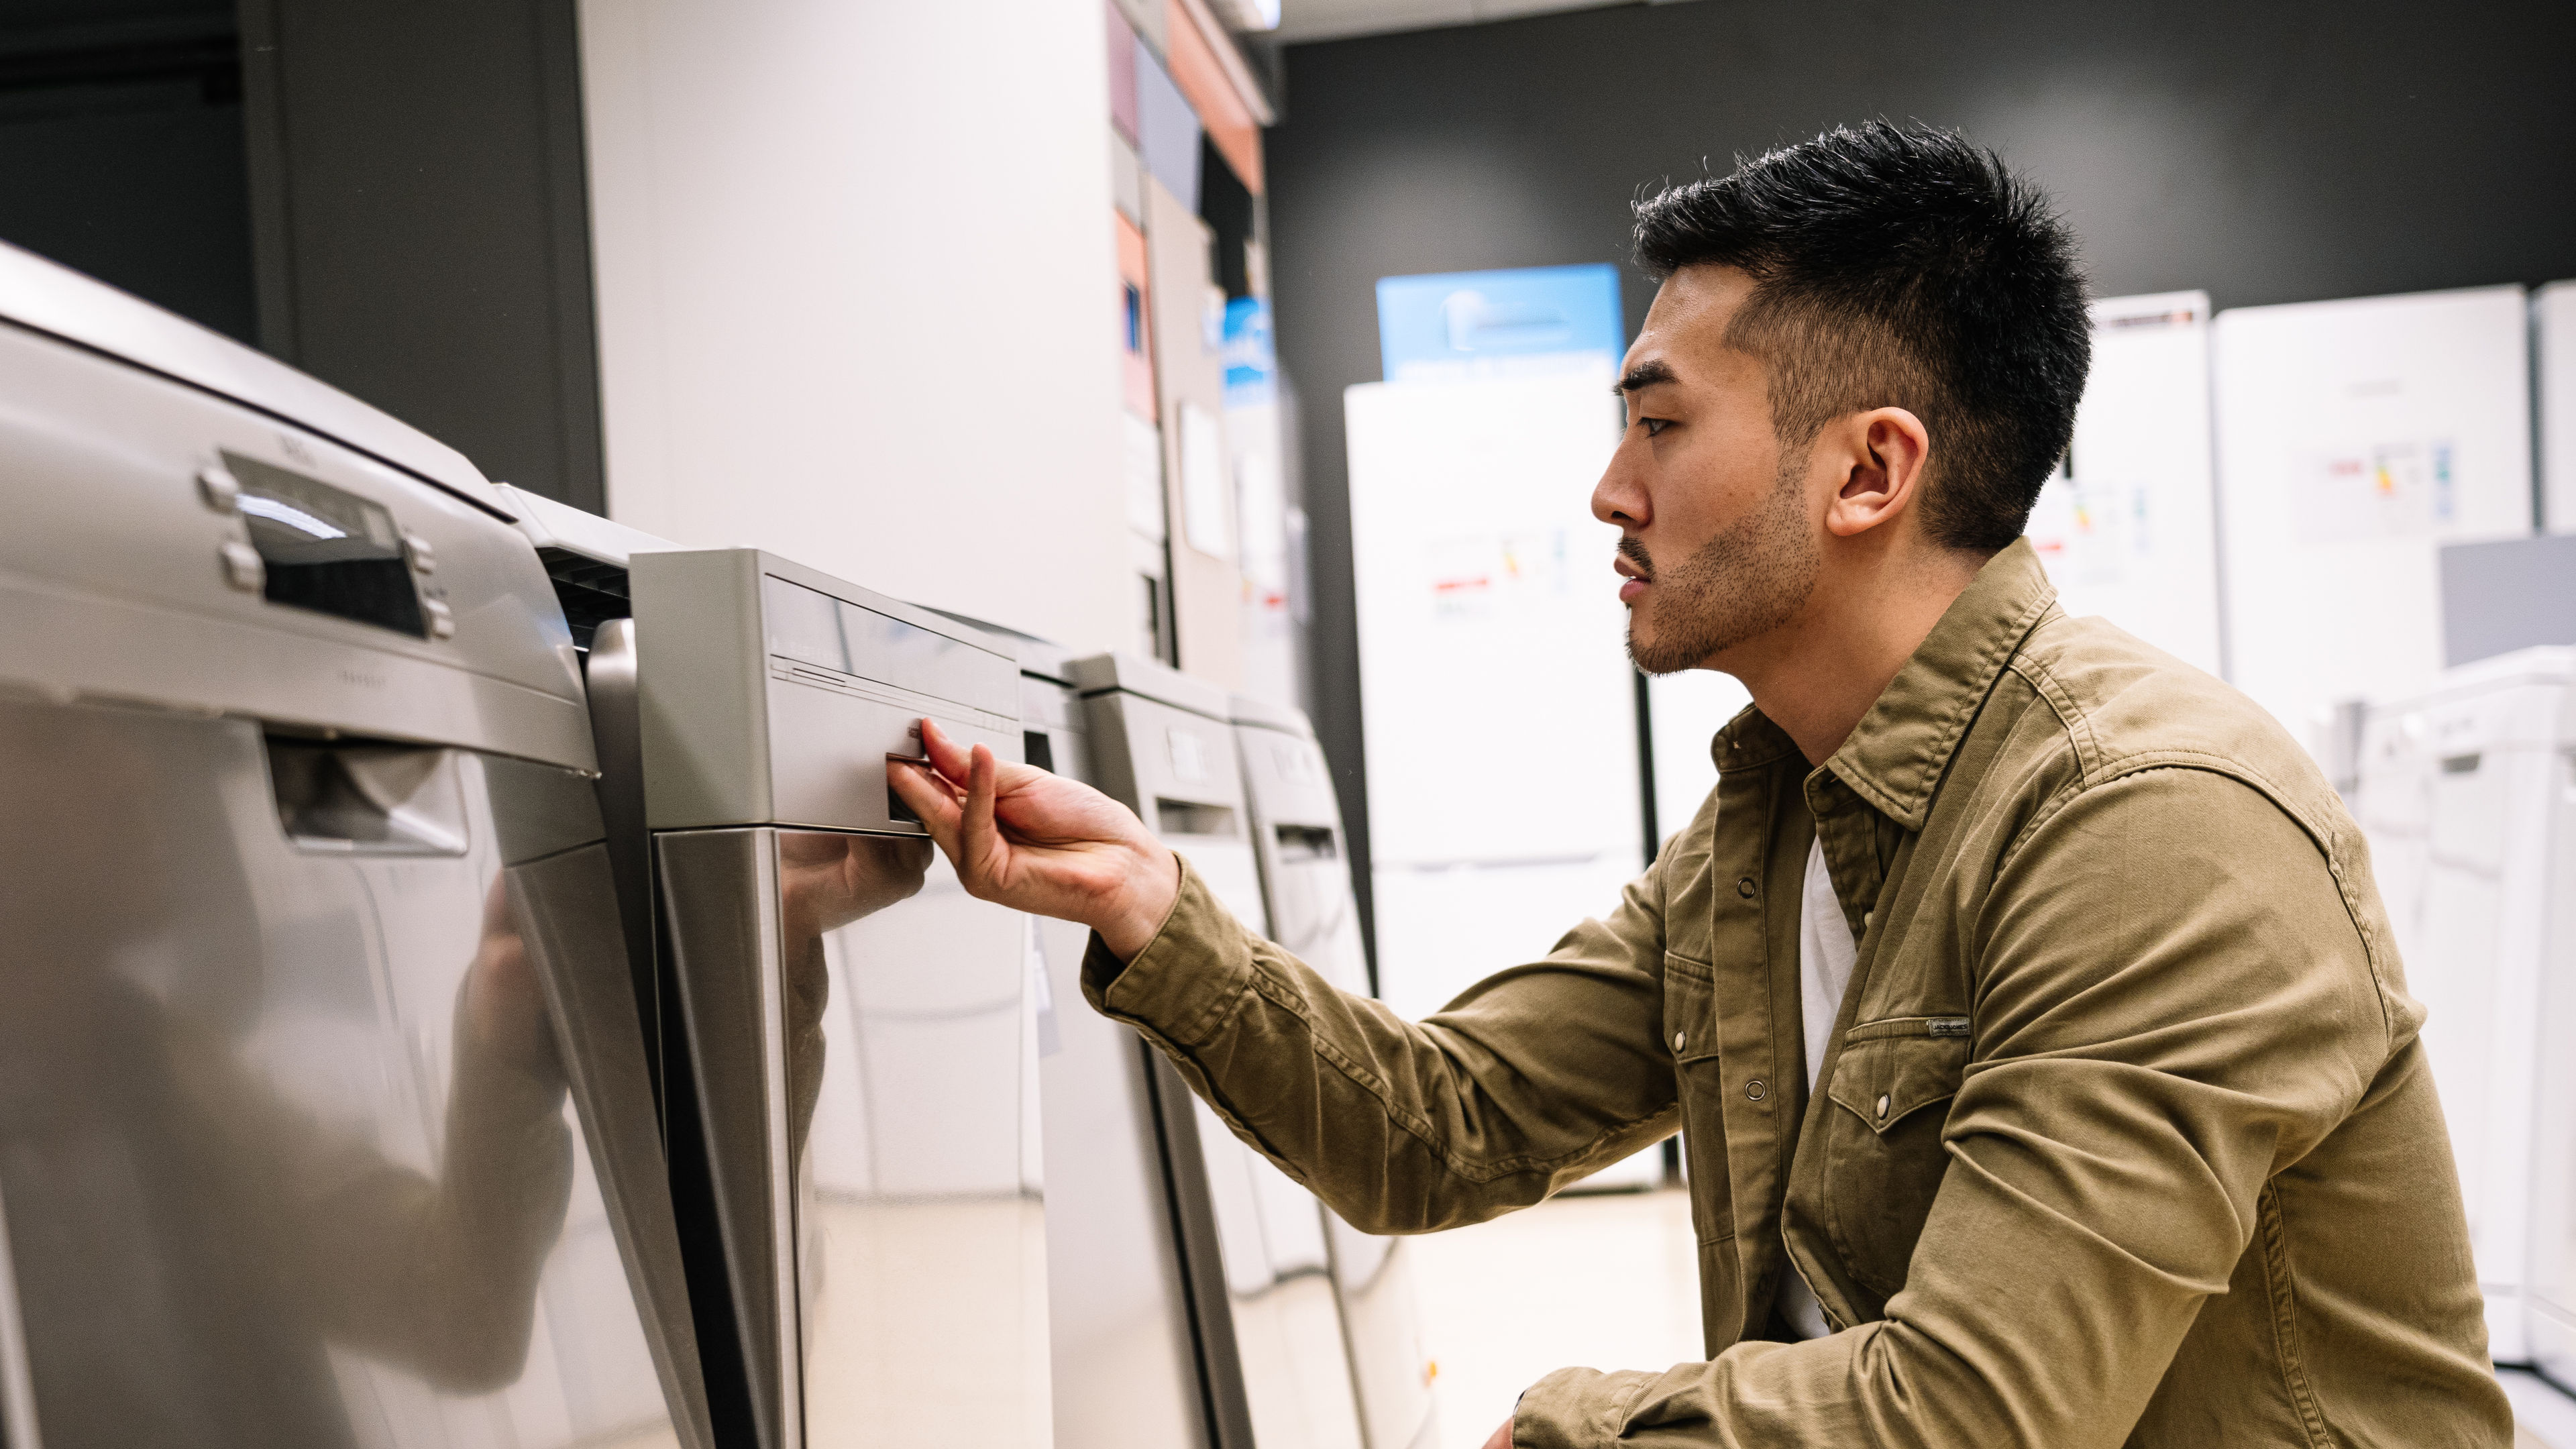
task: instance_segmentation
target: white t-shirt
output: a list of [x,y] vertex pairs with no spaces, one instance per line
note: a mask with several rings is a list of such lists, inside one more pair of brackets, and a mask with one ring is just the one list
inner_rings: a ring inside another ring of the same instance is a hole
[[[1857,945],[1833,886],[1819,837],[1812,845],[1803,873],[1800,912],[1800,965],[1802,1022],[1808,1092],[1813,1094],[1830,1037],[1855,966]],[[1792,1265],[1784,1260],[1776,1302],[1784,1320],[1803,1337],[1823,1337],[1832,1331],[1814,1295]]]

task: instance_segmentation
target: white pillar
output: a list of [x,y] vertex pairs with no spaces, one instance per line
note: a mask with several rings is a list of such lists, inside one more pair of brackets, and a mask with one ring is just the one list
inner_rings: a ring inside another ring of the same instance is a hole
[[993,620],[1082,649],[1127,646],[1132,608],[1123,508],[1105,59],[1099,10],[1052,0],[851,4],[846,0],[583,0],[581,24],[609,509],[617,520],[687,544],[755,544],[892,595]]

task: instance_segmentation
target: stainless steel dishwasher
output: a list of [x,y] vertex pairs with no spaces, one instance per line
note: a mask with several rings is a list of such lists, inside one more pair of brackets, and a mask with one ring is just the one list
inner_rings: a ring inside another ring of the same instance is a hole
[[[1218,1449],[1360,1449],[1366,1442],[1352,1376],[1321,1203],[1236,1137],[1158,1054],[1150,1054],[1152,1088],[1206,1399]],[[1090,751],[1100,788],[1129,805],[1183,857],[1237,917],[1257,932],[1269,929],[1227,695],[1224,690],[1151,661],[1111,653],[1073,661],[1067,668],[1085,701]]]
[[16,1449],[187,1443],[257,1449],[710,1444],[640,1025],[590,782],[595,757],[571,642],[542,568],[490,485],[453,451],[269,359],[22,252],[0,251],[0,761],[0,1438]]
[[971,899],[888,785],[889,761],[920,757],[919,718],[1019,759],[1019,674],[1007,646],[983,632],[759,551],[730,549],[635,554],[630,561],[637,710],[661,945],[686,1034],[666,1047],[664,1085],[692,1282],[718,1285],[748,1394],[746,1437],[767,1449],[852,1445],[1041,1446],[1049,1442],[1045,1220],[1035,1070],[1038,1028],[1025,916]]
[[[1341,819],[1328,763],[1303,712],[1237,695],[1229,704],[1272,939],[1345,991],[1373,996]],[[1437,1440],[1430,1387],[1431,1365],[1421,1337],[1419,1313],[1403,1239],[1363,1234],[1326,1209],[1325,1223],[1352,1366],[1371,1449],[1412,1449]]]

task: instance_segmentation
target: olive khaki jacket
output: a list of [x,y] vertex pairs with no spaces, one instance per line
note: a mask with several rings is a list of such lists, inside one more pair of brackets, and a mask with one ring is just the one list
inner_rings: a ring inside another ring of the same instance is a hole
[[[1413,1234],[1494,1218],[1680,1129],[1697,1232],[1707,1362],[1630,1372],[1558,1371],[1521,1397],[1515,1445],[2108,1449],[2112,1446],[2507,1446],[2513,1422],[2486,1358],[2482,1309],[2442,1116],[2361,836],[2300,747],[2243,696],[2100,622],[2065,616],[2026,542],[1989,561],[1833,757],[1811,770],[1782,730],[1749,709],[1716,737],[1717,790],[1606,917],[1576,926],[1545,959],[1499,972],[1420,1024],[1341,991],[1232,919],[1190,872],[1161,934],[1124,969],[1095,942],[1085,976],[1094,1005],[1144,1031],[1238,1133],[1360,1229]],[[1801,875],[1816,833],[1860,951],[1812,1100],[1804,1091],[1798,948]],[[1788,1343],[1772,1308],[1782,1273],[1801,1274],[1837,1333]]]

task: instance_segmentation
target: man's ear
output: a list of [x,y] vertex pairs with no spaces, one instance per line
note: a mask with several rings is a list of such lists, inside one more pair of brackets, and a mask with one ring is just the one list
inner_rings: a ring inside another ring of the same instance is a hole
[[1902,408],[1887,407],[1847,416],[1831,427],[1846,445],[1847,470],[1840,488],[1826,509],[1825,527],[1838,537],[1855,537],[1898,517],[1916,504],[1930,450],[1929,433],[1917,416]]

